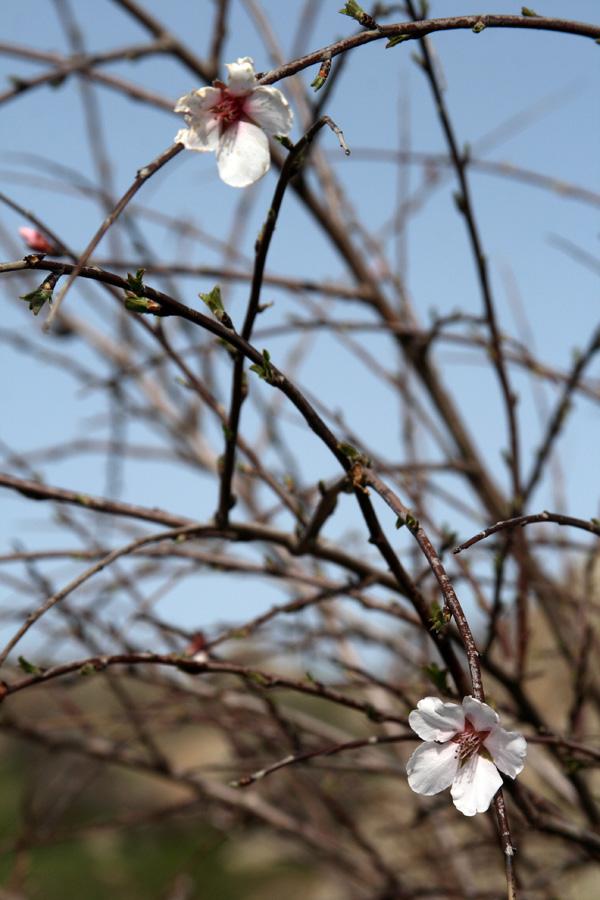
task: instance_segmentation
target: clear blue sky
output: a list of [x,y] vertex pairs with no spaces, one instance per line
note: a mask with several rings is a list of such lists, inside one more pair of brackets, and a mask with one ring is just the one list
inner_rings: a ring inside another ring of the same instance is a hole
[[[510,164],[600,193],[600,48],[589,39],[541,32],[487,30],[477,36],[468,31],[435,35],[432,40],[447,87],[446,98],[459,139],[488,160]],[[516,334],[507,283],[516,284],[539,358],[564,370],[598,324],[600,293],[598,275],[557,248],[555,236],[600,258],[598,207],[489,172],[473,172],[471,182],[484,248],[489,259],[501,326]],[[393,263],[396,250],[388,228],[402,185],[394,160],[374,156],[401,147],[416,152],[445,153],[445,144],[424,77],[411,58],[410,42],[388,50],[378,41],[348,54],[345,69],[325,109],[343,130],[352,155],[345,157],[331,132],[320,139],[364,226],[376,235],[382,228]],[[96,182],[76,79],[37,89],[0,106],[0,190],[35,213],[76,250],[83,248],[102,220],[97,203],[65,187],[62,166]],[[39,359],[36,363],[2,340],[1,438],[14,453],[26,453],[73,438],[104,434],[105,398],[99,390],[82,391],[76,380]],[[452,199],[454,183],[450,178],[430,195],[411,223],[400,249],[400,267],[418,315],[427,324],[431,310],[444,315],[459,309],[479,316],[482,305],[466,238]],[[224,241],[240,221],[239,252],[249,259],[276,180],[273,172],[246,193],[220,183],[212,154],[181,153],[139,194],[139,204],[194,224]],[[350,365],[343,349],[319,338],[305,357],[299,382],[335,410],[382,455],[393,457],[398,440],[398,401],[364,370]],[[127,99],[107,87],[94,88],[116,198],[127,189],[137,170],[169,146],[182,122],[174,113]],[[497,386],[475,353],[448,349],[439,356],[478,443],[496,464],[498,482],[508,483],[501,454],[506,445],[505,421]],[[584,517],[598,516],[600,418],[597,405],[578,399],[570,429],[558,446],[565,468],[566,512]],[[312,279],[346,277],[323,234],[314,229],[291,195],[286,199],[267,266],[271,272]],[[216,501],[214,482],[200,478],[192,487],[177,468],[149,462],[127,463],[121,498],[202,518],[210,517]],[[340,0],[321,2],[299,48],[296,22],[304,2],[267,0],[261,4],[280,42],[283,60],[323,46],[355,30],[353,21],[338,14]],[[45,0],[5,4],[2,13],[2,42],[70,53],[53,4]],[[148,40],[144,31],[109,0],[73,4],[89,52]],[[48,533],[46,510],[0,491],[0,553],[10,550],[16,533],[30,547],[61,543],[59,532]],[[172,102],[201,84],[174,61],[152,58],[112,65],[106,70],[151,89]],[[35,320],[16,298],[34,285],[27,280],[1,278],[2,330],[15,326],[23,335],[38,334],[39,345],[89,364],[89,351],[41,334],[42,314]],[[205,52],[213,2],[151,0],[144,4],[199,53]],[[209,265],[223,262],[223,252],[200,240],[184,240],[171,228],[147,219],[143,234],[159,260]],[[107,472],[96,456],[60,459],[43,467],[48,483],[104,494]],[[251,55],[258,71],[274,67],[274,61],[241,2],[233,1],[233,27],[225,42],[224,61]],[[526,461],[540,434],[528,378],[515,372]],[[540,1],[535,8],[540,14],[599,22],[600,7],[596,0]],[[310,461],[306,477],[327,478],[336,474],[335,462],[298,425],[292,425]],[[65,301],[67,309],[110,329],[97,290],[73,290]],[[478,12],[520,12],[520,4],[440,1],[431,3],[431,17]],[[3,259],[18,259],[25,253],[16,233],[23,218],[0,204],[0,237]],[[266,289],[264,299],[276,301],[256,334],[306,310],[305,301]],[[11,76],[29,78],[48,65],[0,53],[0,94]],[[136,259],[126,232],[115,245],[105,237],[98,254]],[[193,279],[179,282],[180,300],[200,307],[197,293],[213,286]],[[246,287],[226,291],[227,308],[238,322],[244,310]],[[389,344],[373,335],[363,339],[379,360],[393,368]],[[535,498],[531,511],[556,506],[553,485],[547,483]],[[423,181],[423,163],[410,166],[404,188],[413,193]],[[281,338],[264,338],[275,360],[284,359],[290,344]],[[153,429],[136,425],[129,432],[131,440],[161,441]],[[366,316],[358,305],[348,304],[336,313],[357,320]],[[231,614],[226,598],[219,598],[218,616]],[[313,68],[297,76],[306,85],[317,75]],[[293,86],[284,80],[277,86],[292,100]],[[245,219],[242,207],[250,197],[255,203]],[[255,608],[264,601],[256,587]],[[298,116],[292,138],[301,134]],[[216,613],[208,603],[207,621]],[[223,398],[229,383],[224,370]]]

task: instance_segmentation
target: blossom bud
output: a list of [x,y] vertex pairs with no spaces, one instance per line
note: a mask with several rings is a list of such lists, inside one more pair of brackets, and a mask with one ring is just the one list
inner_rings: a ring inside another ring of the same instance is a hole
[[56,249],[40,231],[34,228],[26,226],[18,227],[18,232],[24,240],[29,248],[34,251],[46,254],[56,254]]

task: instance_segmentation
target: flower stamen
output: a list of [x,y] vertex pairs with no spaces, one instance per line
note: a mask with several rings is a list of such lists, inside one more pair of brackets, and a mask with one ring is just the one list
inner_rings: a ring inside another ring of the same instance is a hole
[[489,732],[478,732],[473,729],[468,729],[458,734],[453,738],[453,742],[457,744],[455,755],[463,763],[479,752],[482,745]]
[[242,118],[245,97],[233,96],[223,91],[220,101],[210,108],[210,111],[222,126],[226,127],[232,123]]

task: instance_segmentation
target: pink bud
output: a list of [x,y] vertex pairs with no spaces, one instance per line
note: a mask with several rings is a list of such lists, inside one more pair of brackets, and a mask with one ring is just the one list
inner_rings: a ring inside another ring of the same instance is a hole
[[19,234],[24,240],[29,248],[34,251],[49,254],[55,253],[56,249],[41,232],[34,228],[23,226],[18,229]]
[[192,636],[192,640],[185,650],[183,655],[190,658],[194,661],[202,663],[209,661],[209,655],[204,648],[206,645],[206,638],[203,632],[199,631]]

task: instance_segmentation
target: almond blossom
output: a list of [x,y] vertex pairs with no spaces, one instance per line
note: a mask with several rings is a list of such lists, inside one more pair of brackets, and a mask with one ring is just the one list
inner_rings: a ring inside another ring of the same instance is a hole
[[198,152],[215,151],[219,174],[222,180],[231,186],[244,187],[260,179],[270,168],[270,155],[267,134],[287,135],[292,128],[293,114],[287,101],[279,90],[269,86],[257,85],[253,60],[246,56],[227,66],[229,73],[228,85],[216,80],[211,87],[204,87],[179,99],[174,112],[184,113],[188,127],[180,130],[175,137],[175,142],[184,144],[184,148]]
[[40,231],[34,228],[27,226],[18,227],[18,232],[29,248],[37,252],[48,254],[56,253],[56,249]]
[[407,764],[408,783],[414,792],[429,796],[450,787],[454,804],[464,815],[471,816],[486,811],[503,782],[499,770],[513,779],[523,770],[527,748],[525,738],[518,733],[505,731],[501,726],[498,714],[490,706],[470,696],[463,698],[462,707],[435,697],[425,697],[409,715],[409,726],[426,742],[414,752]]

